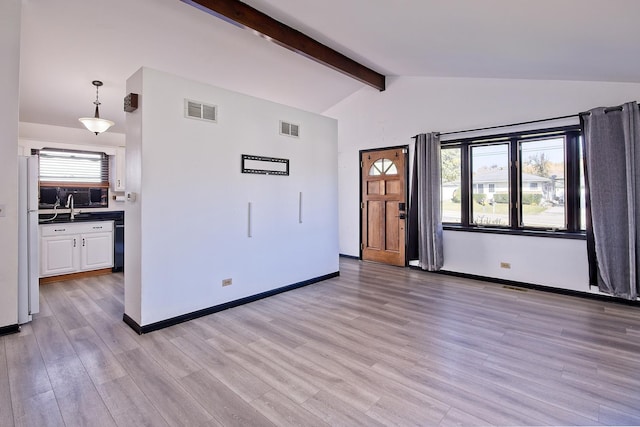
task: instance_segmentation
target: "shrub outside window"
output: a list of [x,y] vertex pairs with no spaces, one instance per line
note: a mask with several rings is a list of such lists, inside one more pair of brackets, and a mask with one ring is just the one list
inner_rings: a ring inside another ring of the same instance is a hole
[[446,141],[442,143],[442,216],[444,225],[457,225],[462,228],[477,228],[503,230],[532,230],[543,232],[581,233],[584,229],[584,185],[581,154],[581,129],[574,127],[548,129],[527,133],[494,135],[481,139]]
[[[476,225],[491,226],[510,226],[509,205],[510,192],[509,185],[509,144],[499,144],[471,146],[471,158],[472,172],[471,179],[473,191],[471,202],[472,223]],[[493,194],[488,191],[490,185],[498,189]]]
[[455,223],[459,224],[461,221],[461,203],[462,199],[461,188],[461,149],[457,147],[443,148],[441,151],[441,201],[442,223]]

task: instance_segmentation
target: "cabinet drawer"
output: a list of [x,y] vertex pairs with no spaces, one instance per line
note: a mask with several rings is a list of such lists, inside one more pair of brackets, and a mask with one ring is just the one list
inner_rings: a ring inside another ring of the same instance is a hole
[[77,234],[73,226],[76,224],[60,223],[59,224],[43,225],[40,226],[40,235],[43,237],[47,237],[61,235],[73,234]]
[[109,232],[113,231],[113,221],[101,221],[97,222],[93,222],[81,224],[86,226],[80,230],[80,233],[104,232]]
[[72,234],[80,234],[98,232],[111,232],[113,229],[113,221],[95,221],[93,222],[71,223],[64,223],[41,225],[40,228],[41,237]]

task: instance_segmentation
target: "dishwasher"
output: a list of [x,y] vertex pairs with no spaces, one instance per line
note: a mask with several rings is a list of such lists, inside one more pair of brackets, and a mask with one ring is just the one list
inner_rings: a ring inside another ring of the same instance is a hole
[[124,214],[114,217],[114,265],[112,269],[113,272],[120,272],[124,270]]

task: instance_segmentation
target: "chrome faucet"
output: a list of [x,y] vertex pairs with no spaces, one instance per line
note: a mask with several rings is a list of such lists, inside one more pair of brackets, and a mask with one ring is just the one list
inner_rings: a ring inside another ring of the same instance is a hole
[[73,194],[69,194],[67,200],[65,208],[70,208],[70,220],[74,220],[75,214],[74,209],[74,205]]

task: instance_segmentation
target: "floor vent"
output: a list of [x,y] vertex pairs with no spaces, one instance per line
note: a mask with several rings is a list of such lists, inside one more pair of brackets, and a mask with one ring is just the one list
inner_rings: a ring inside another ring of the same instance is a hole
[[503,288],[505,289],[517,291],[523,292],[527,292],[528,291],[527,289],[513,286],[504,285]]
[[217,122],[217,106],[206,104],[199,102],[191,100],[185,99],[185,117],[203,120],[213,122]]
[[283,135],[294,137],[298,138],[299,136],[300,126],[298,125],[283,121],[280,121],[280,134]]

